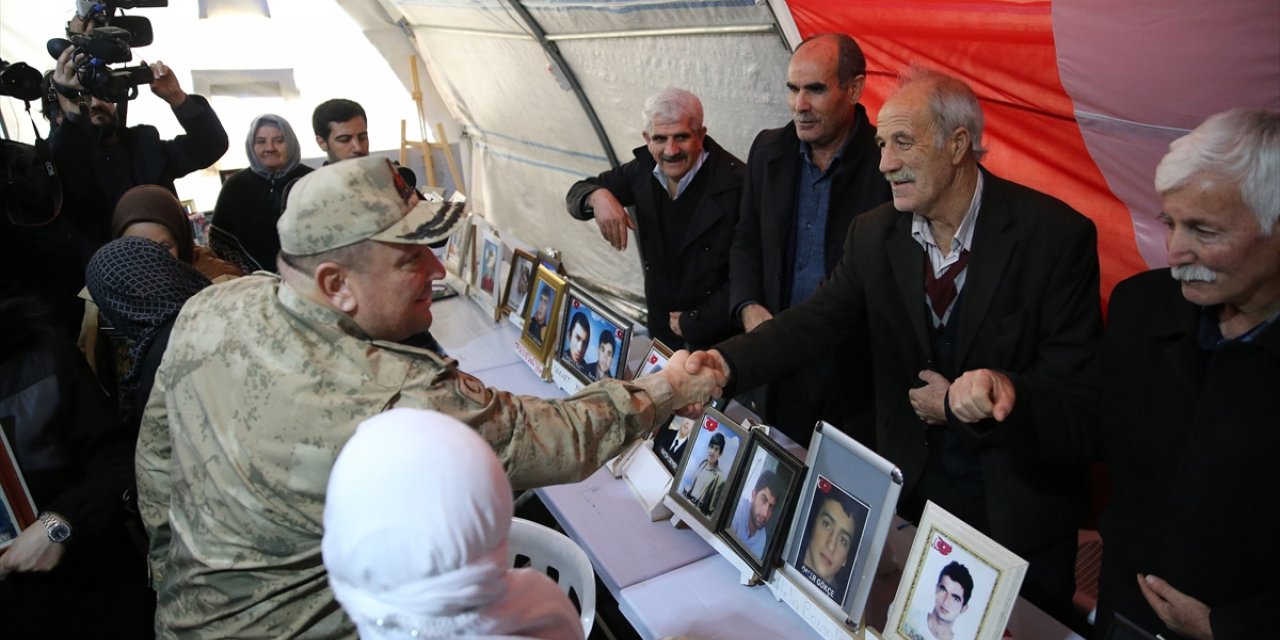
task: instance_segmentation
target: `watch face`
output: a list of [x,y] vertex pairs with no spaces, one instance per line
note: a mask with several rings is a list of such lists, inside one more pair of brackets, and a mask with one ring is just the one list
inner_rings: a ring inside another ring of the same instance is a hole
[[56,523],[48,531],[50,539],[55,542],[63,542],[69,538],[71,532],[68,525],[60,523]]

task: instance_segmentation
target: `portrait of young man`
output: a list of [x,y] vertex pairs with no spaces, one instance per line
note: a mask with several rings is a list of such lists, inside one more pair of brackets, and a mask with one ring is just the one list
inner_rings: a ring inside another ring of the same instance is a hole
[[684,455],[685,450],[691,432],[696,423],[693,419],[675,416],[669,425],[659,433],[654,442],[654,450],[660,459],[671,474],[675,474]]
[[[734,512],[731,527],[732,533],[753,556],[758,562],[763,562],[770,537],[775,527],[775,515],[781,509],[791,471],[787,469],[782,470],[789,476],[785,478],[772,466],[762,469],[754,483],[743,486],[743,493]],[[768,458],[768,453],[760,448],[755,456]]]
[[597,361],[587,361],[586,357],[588,353],[591,339],[591,324],[585,311],[576,311],[571,314],[568,328],[565,332],[562,353],[570,366],[590,380],[595,380]]
[[[961,562],[953,560],[943,567],[938,576],[931,602],[933,606],[915,607],[909,615],[902,628],[904,635],[913,640],[958,640],[975,637],[976,633],[957,633],[955,626],[957,619],[969,610],[969,604],[974,592],[974,580],[969,570]],[[917,603],[922,602],[923,597],[917,597]]]
[[842,604],[845,596],[869,509],[855,498],[819,474],[799,556],[796,564],[802,575],[813,583],[834,602]]
[[554,292],[549,284],[539,281],[537,294],[534,303],[534,307],[531,313],[529,322],[525,330],[531,341],[540,349],[543,345],[551,308],[553,304]]
[[598,356],[592,375],[588,376],[593,380],[618,377],[615,373],[615,357],[617,350],[617,342],[614,331],[607,327],[599,331],[597,348]]
[[[706,449],[705,457],[694,467],[687,469],[682,484],[682,494],[704,515],[709,516],[714,512],[724,488],[727,478],[720,462],[725,451],[726,437],[724,433],[715,433],[710,436]],[[729,463],[733,462],[730,456]]]

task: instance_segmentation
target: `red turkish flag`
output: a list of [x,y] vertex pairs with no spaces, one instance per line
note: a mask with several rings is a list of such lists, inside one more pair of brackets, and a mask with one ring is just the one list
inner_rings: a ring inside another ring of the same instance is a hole
[[952,550],[953,546],[940,537],[938,537],[935,542],[934,547],[938,551],[943,555],[948,555]]

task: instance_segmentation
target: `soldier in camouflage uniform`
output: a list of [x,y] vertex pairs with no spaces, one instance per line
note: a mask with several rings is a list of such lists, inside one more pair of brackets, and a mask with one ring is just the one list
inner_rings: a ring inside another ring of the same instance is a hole
[[633,382],[604,380],[563,401],[550,401],[493,390],[433,352],[396,343],[430,327],[431,281],[443,277],[443,268],[426,245],[445,236],[455,221],[434,219],[384,158],[371,157],[329,165],[298,181],[280,221],[281,278],[257,275],[207,289],[190,300],[178,317],[143,418],[136,457],[139,503],[149,533],[152,582],[158,594],[157,631],[161,637],[355,638],[355,631],[328,588],[320,551],[325,486],[335,457],[360,421],[395,406],[444,411],[472,426],[494,447],[516,489],[568,482],[587,476],[628,443],[666,419],[674,408],[708,400],[715,381],[684,372],[682,351],[660,372]]

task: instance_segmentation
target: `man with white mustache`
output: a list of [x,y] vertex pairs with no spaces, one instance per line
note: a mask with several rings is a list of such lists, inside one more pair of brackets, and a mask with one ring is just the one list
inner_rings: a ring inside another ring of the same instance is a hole
[[[1093,381],[1087,374],[1101,326],[1096,231],[1091,221],[1052,197],[998,177],[981,166],[984,118],[975,94],[963,81],[934,71],[913,66],[879,112],[876,140],[881,149],[880,168],[892,185],[893,201],[856,217],[850,228],[841,262],[810,298],[755,329],[690,358],[691,367],[708,366],[722,371],[727,394],[768,381],[808,363],[852,335],[870,337],[871,360],[841,363],[846,367],[874,370],[876,450],[901,468],[905,481],[898,510],[906,518],[918,518],[926,501],[933,501],[1031,562],[1021,594],[1061,620],[1071,616],[1077,531],[1087,495],[1083,463],[1057,460],[1059,452],[1028,436],[1032,428],[1055,430],[1064,418],[1063,406],[1090,396]],[[946,409],[949,380],[974,369],[999,371],[1019,386],[1019,409],[967,425]],[[852,410],[844,418],[844,427],[866,432],[865,417]]]
[[[1280,485],[1274,459],[1280,443],[1271,393],[1280,388],[1280,149],[1280,110],[1236,109],[1212,116],[1189,134],[1173,142],[1155,172],[1155,186],[1160,195],[1170,268],[1148,271],[1121,282],[1112,294],[1107,326],[1098,357],[1100,397],[1085,406],[1098,412],[1084,414],[1077,428],[1063,433],[1039,433],[1034,437],[1061,440],[1060,448],[1106,462],[1113,495],[1100,525],[1104,546],[1097,624],[1105,630],[1114,612],[1163,637],[1220,638],[1259,637],[1272,627],[1280,561],[1269,548],[1280,535],[1274,504]],[[959,397],[953,385],[952,402],[956,413],[972,417],[1004,412],[1022,402],[1023,388],[995,372],[975,372],[971,391]]]
[[[846,34],[823,34],[809,38],[794,50],[785,81],[793,120],[784,127],[760,131],[751,147],[739,225],[732,245],[730,305],[735,319],[749,332],[775,314],[808,298],[839,261],[848,228],[856,216],[886,202],[891,194],[877,167],[881,157],[874,141],[876,130],[859,101],[866,81],[866,60],[856,41]],[[755,409],[774,425],[802,444],[809,441],[816,421],[823,417],[834,423],[846,406],[859,406],[871,411],[870,380],[859,376],[861,370],[836,364],[867,359],[866,341],[852,341],[814,359],[807,366],[757,392]],[[871,433],[856,433],[855,437],[871,443]]]

